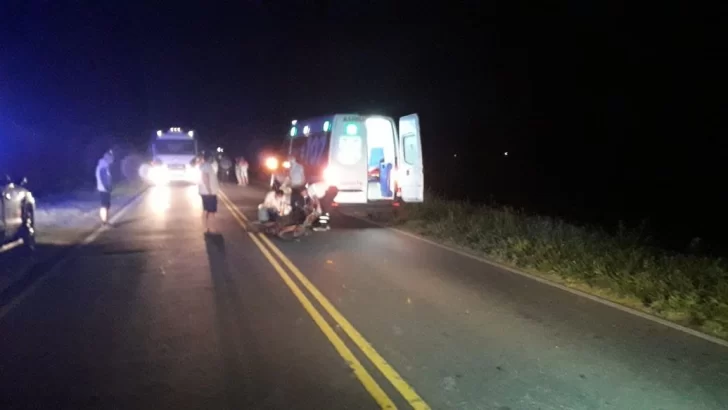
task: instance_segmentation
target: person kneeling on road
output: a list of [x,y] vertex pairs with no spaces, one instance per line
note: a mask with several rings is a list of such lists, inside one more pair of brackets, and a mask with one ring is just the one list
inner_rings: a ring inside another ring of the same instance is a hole
[[315,211],[316,216],[312,218],[312,229],[315,231],[326,231],[330,229],[329,223],[329,215],[327,211],[327,208],[324,203],[324,198],[326,195],[326,187],[323,182],[310,184],[307,189],[308,196],[312,199],[309,201]]
[[279,233],[279,236],[289,233],[293,233],[294,236],[298,236],[306,231],[306,228],[316,219],[310,217],[315,214],[316,216],[315,209],[310,206],[310,198],[305,187],[298,192],[300,195],[300,202],[296,205],[292,204],[290,214],[280,222],[282,227]]
[[306,227],[312,226],[318,219],[321,214],[321,208],[320,203],[317,197],[305,187],[301,192],[303,198],[305,214],[306,215],[303,224]]
[[282,190],[276,189],[268,192],[263,202],[258,209],[265,213],[265,215],[260,215],[259,219],[264,222],[276,222],[284,212],[284,194]]

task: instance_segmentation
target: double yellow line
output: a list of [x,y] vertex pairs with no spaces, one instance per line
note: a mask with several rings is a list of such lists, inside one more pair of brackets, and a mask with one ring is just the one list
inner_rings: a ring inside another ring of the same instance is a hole
[[[396,409],[395,404],[356,357],[341,338],[317,309],[288,272],[293,274],[303,286],[341,328],[366,357],[382,374],[414,409],[420,410],[431,409],[426,403],[415,391],[351,324],[283,253],[283,252],[264,235],[254,233],[249,230],[249,221],[245,216],[221,190],[220,198],[236,220],[247,232],[252,241],[259,249],[312,318],[340,355],[349,366],[365,388],[379,405],[382,409]],[[278,260],[287,268],[288,273],[281,265]]]

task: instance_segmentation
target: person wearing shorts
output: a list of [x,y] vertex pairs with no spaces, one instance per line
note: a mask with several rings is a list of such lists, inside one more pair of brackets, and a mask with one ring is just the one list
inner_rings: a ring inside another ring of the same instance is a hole
[[202,197],[203,211],[210,214],[217,214],[217,209],[218,203],[216,195],[204,195],[203,193]]
[[102,222],[106,223],[107,222],[108,214],[108,210],[110,209],[111,203],[111,193],[107,191],[99,191],[100,202],[100,206],[102,210],[105,210],[104,215],[101,215]]
[[213,160],[212,156],[205,156],[201,158],[200,167],[201,178],[198,186],[200,195],[202,200],[203,214],[203,223],[207,233],[216,233],[215,218],[217,211],[217,204],[218,200],[217,196],[219,192],[219,183],[216,171],[212,165]]

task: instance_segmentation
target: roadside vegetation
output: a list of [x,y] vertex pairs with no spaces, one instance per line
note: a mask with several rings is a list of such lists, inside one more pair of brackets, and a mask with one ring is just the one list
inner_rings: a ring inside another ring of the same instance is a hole
[[457,202],[429,196],[424,204],[405,205],[401,214],[389,223],[424,236],[466,249],[499,263],[517,268],[624,305],[632,307],[721,338],[728,339],[728,264],[717,258],[667,252],[650,245],[649,240],[639,230],[627,230],[621,225],[614,234],[592,227],[575,225],[556,218],[532,215],[507,207],[495,207]]

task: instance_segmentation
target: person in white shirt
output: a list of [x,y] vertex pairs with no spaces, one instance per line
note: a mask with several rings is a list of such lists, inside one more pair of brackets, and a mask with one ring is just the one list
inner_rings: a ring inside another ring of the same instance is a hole
[[268,192],[261,207],[262,209],[266,210],[267,214],[267,221],[274,222],[278,220],[280,216],[284,214],[286,205],[283,191],[279,190],[273,190]]
[[210,155],[201,158],[200,169],[201,178],[198,186],[200,195],[202,199],[203,211],[203,221],[207,233],[215,233],[215,216],[217,212],[217,196],[220,188],[217,173],[213,166],[214,158]]
[[302,189],[306,184],[305,171],[303,165],[297,162],[296,158],[294,156],[290,156],[289,159],[290,165],[290,169],[289,171],[291,187],[295,189]]
[[108,215],[111,202],[112,181],[111,176],[110,167],[114,159],[113,152],[109,149],[98,162],[95,172],[95,176],[101,204],[99,213],[101,221],[105,225],[109,225],[108,219]]
[[306,217],[304,222],[304,226],[311,226],[318,219],[321,214],[321,208],[318,197],[316,195],[315,190],[311,189],[312,187],[303,189],[301,192],[304,200],[305,205]]
[[248,163],[243,157],[239,157],[236,166],[238,185],[248,185]]
[[325,182],[318,182],[309,185],[307,188],[308,195],[315,200],[312,202],[316,205],[315,209],[317,216],[311,227],[315,231],[326,231],[330,229],[329,223],[329,216],[328,212],[325,212],[322,202],[323,199],[326,194],[326,186]]
[[310,195],[307,188],[303,187],[300,191],[301,198],[303,206],[293,209],[289,221],[290,223],[283,227],[279,233],[279,236],[291,233],[296,237],[305,234],[308,227],[309,227],[318,219],[321,214],[321,208],[317,197]]
[[210,155],[206,162],[208,162],[210,163],[215,174],[218,175],[219,169],[219,162],[215,157],[214,155]]
[[296,160],[295,156],[291,155],[289,159],[290,166],[289,171],[290,185],[291,191],[290,196],[291,206],[294,208],[301,208],[304,206],[301,191],[305,189],[306,181],[304,166]]

